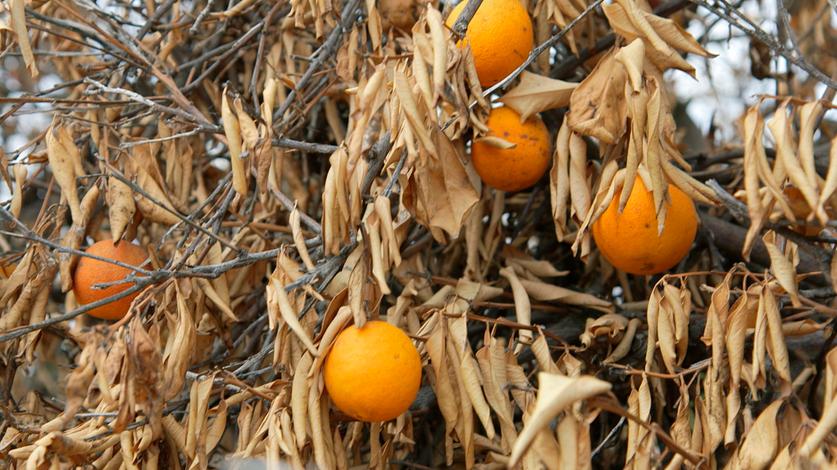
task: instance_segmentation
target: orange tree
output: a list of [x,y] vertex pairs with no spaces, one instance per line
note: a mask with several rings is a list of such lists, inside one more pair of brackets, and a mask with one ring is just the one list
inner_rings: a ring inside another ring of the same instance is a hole
[[248,458],[298,468],[398,467],[531,468],[820,468],[835,464],[834,272],[835,210],[834,32],[829,0],[789,3],[616,0],[470,0],[460,3],[418,0],[55,2],[11,0],[0,5],[0,433],[0,459],[10,468],[226,468]]

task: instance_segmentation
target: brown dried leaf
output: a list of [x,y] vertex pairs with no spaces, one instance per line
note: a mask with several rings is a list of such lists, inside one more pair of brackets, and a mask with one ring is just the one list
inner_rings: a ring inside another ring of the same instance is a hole
[[191,365],[197,339],[194,319],[179,286],[175,283],[176,293],[177,314],[174,321],[175,326],[169,330],[173,333],[169,336],[162,356],[163,364],[163,382],[164,398],[168,401],[181,393],[186,373]]
[[779,377],[789,383],[791,382],[790,370],[788,353],[782,327],[782,319],[775,296],[769,287],[764,287],[760,302],[764,302],[764,311],[767,320],[768,334],[767,350],[770,355],[774,367]]
[[742,366],[744,362],[744,348],[747,332],[747,328],[750,327],[750,319],[757,308],[759,299],[758,295],[752,295],[746,290],[732,306],[725,326],[726,334],[725,343],[730,365],[730,371],[732,382],[734,387],[738,386],[742,371]]
[[[775,141],[775,146],[777,157],[781,162],[788,177],[795,187],[801,192],[813,215],[817,209],[818,196],[816,186],[812,185],[801,165],[793,145],[793,134],[787,112],[787,103],[783,103],[774,113],[773,118],[769,121],[768,126]],[[816,215],[823,224],[827,219],[827,215],[823,212]]]
[[572,378],[557,374],[541,372],[538,375],[539,389],[535,406],[530,419],[525,425],[513,447],[508,466],[513,468],[520,460],[538,433],[554,419],[562,411],[575,403],[611,390],[611,384],[590,376],[584,376]]
[[189,458],[194,459],[205,458],[205,453],[199,447],[205,446],[205,435],[207,414],[210,396],[214,380],[214,374],[194,381],[190,390],[190,398],[188,410],[185,447],[184,451]]
[[520,281],[531,298],[541,301],[557,301],[568,304],[586,306],[598,310],[608,312],[612,310],[612,303],[593,295],[578,292],[558,286],[538,281],[533,281],[522,279]]
[[79,226],[83,226],[83,217],[76,187],[76,178],[84,175],[78,171],[81,167],[81,156],[73,141],[68,129],[54,121],[46,133],[47,154],[51,170],[69,205],[74,223]]
[[759,300],[756,316],[753,335],[752,370],[752,378],[756,381],[764,380],[766,376],[766,364],[767,334],[767,320],[764,310],[766,305],[761,300],[761,289],[759,289]]
[[106,199],[108,206],[108,212],[112,238],[115,243],[119,241],[126,230],[133,221],[136,208],[131,188],[126,184],[117,178],[111,177],[107,179],[107,186]]
[[290,405],[291,409],[294,435],[296,440],[296,446],[303,447],[309,434],[310,426],[308,420],[308,400],[309,388],[312,382],[308,378],[313,362],[313,357],[307,353],[302,355],[294,370],[291,391]]
[[318,356],[317,348],[300,322],[298,318],[299,315],[293,306],[281,282],[275,275],[271,275],[268,293],[268,302],[277,302],[282,318],[291,330],[314,357]]
[[615,363],[625,357],[629,353],[637,331],[641,323],[640,319],[632,318],[628,323],[627,328],[621,340],[609,355],[603,360],[603,364],[608,364]]
[[520,114],[523,121],[536,114],[546,110],[565,107],[569,105],[572,92],[578,87],[577,83],[566,82],[525,71],[520,76],[520,81],[514,88],[504,94],[500,101]]
[[[652,433],[632,420],[628,420],[628,429],[626,463],[625,468],[634,469],[645,469],[650,468],[651,451],[655,444],[656,439]],[[651,409],[651,396],[647,377],[644,375],[638,389],[632,387],[628,400],[628,411],[643,420],[649,420]]]
[[289,223],[291,228],[295,246],[303,262],[308,270],[314,269],[315,265],[312,260],[308,251],[303,233],[301,228],[300,215],[298,208],[295,206],[289,217]]
[[452,237],[456,237],[471,211],[478,204],[480,194],[474,181],[470,177],[463,161],[461,146],[453,143],[440,131],[434,130],[433,139],[438,149],[438,158],[425,158],[417,167],[414,174],[409,176],[402,195],[402,203],[414,216],[418,221],[434,230],[434,236],[439,237],[442,230]]
[[674,373],[679,362],[676,347],[674,310],[668,302],[661,303],[657,318],[657,339],[663,361],[667,369],[670,373]]
[[569,176],[570,192],[572,200],[572,208],[575,214],[576,220],[585,220],[590,210],[592,197],[589,183],[588,182],[587,167],[588,163],[586,142],[577,134],[574,132],[569,135],[569,149],[570,157]]
[[476,143],[483,143],[496,148],[503,149],[511,149],[516,147],[515,143],[509,141],[496,136],[483,136],[474,139],[473,142]]
[[830,199],[837,187],[837,136],[830,141],[829,167],[821,190],[817,207],[817,212],[824,212],[826,201]]
[[529,258],[524,255],[509,257],[505,260],[510,266],[514,267],[516,271],[530,274],[538,278],[560,277],[568,275],[571,271],[560,271],[550,262],[546,260],[538,260]]
[[621,315],[613,313],[609,313],[594,319],[588,317],[585,330],[580,336],[580,340],[583,346],[589,347],[595,338],[602,336],[607,336],[610,341],[614,342],[621,337],[623,332],[628,327],[628,319]]
[[[22,207],[25,181],[28,175],[28,171],[24,165],[15,165],[13,168],[15,183],[15,188],[13,192],[9,210],[15,218],[19,218]],[[7,180],[8,187],[11,188],[11,183]],[[0,165],[5,165],[5,162],[0,161]]]
[[396,70],[394,78],[394,88],[405,117],[412,131],[416,136],[424,149],[433,157],[438,157],[437,150],[432,141],[426,125],[422,116],[425,114],[420,111],[414,98],[408,78],[402,70]]
[[615,32],[630,41],[640,38],[646,43],[647,54],[649,58],[659,69],[676,68],[694,75],[694,68],[679,55],[672,47],[703,56],[711,56],[697,42],[692,36],[671,19],[665,19],[641,10],[636,2],[624,0],[617,0],[616,3],[603,6],[603,10]]
[[[527,292],[512,268],[506,267],[499,270],[500,275],[507,279],[512,290],[515,305],[516,321],[521,324],[531,326],[531,304]],[[531,343],[533,336],[532,331],[521,329],[519,333],[520,344],[515,348],[518,353],[523,347],[523,345]]]
[[509,451],[517,437],[517,433],[514,422],[514,417],[511,404],[508,397],[506,389],[507,382],[505,364],[505,354],[501,342],[490,336],[487,329],[484,336],[484,346],[480,349],[475,354],[481,370],[484,383],[483,387],[487,401],[499,419],[504,449]]
[[759,159],[764,152],[762,141],[763,129],[764,125],[757,105],[749,108],[745,116],[743,134],[745,143],[744,162],[744,186],[746,193],[748,212],[751,220],[742,250],[742,255],[745,260],[749,260],[749,255],[756,237],[760,232],[766,221],[767,211],[762,205],[762,198],[759,192]]
[[727,468],[742,469],[751,469],[755,470],[767,468],[775,457],[779,450],[779,440],[777,424],[777,417],[784,404],[784,400],[777,400],[772,403],[760,414],[744,437],[743,442]]
[[425,345],[434,374],[435,380],[433,384],[439,407],[445,422],[446,461],[450,461],[453,457],[452,439],[451,434],[453,433],[460,416],[460,408],[454,388],[451,383],[452,377],[446,355],[446,346],[444,326],[445,322],[441,320],[429,337]]
[[242,139],[239,121],[228,101],[226,88],[222,95],[222,107],[221,112],[224,131],[226,137],[229,150],[233,177],[233,189],[244,198],[247,194],[248,190],[249,175],[246,169],[245,161],[242,157]]
[[[790,296],[794,306],[801,306],[798,294],[798,285],[796,281],[796,271],[794,265],[776,245],[776,234],[772,231],[770,231],[762,237],[766,247],[771,261],[771,265],[770,270],[780,284]],[[791,244],[792,242],[786,240],[786,243]]]
[[137,206],[145,218],[151,221],[167,225],[173,225],[180,222],[180,218],[175,215],[176,211],[169,197],[170,192],[166,187],[160,176],[159,169],[156,159],[156,149],[147,144],[133,146],[131,156],[125,160],[125,176],[130,178],[140,188],[151,197],[153,201],[142,195],[135,193],[134,195]]
[[465,326],[466,316],[462,315],[460,320],[455,319],[450,322],[451,330],[449,337],[455,345],[458,361],[460,385],[466,393],[467,397],[484,428],[489,439],[493,439],[495,434],[494,426],[489,406],[484,394],[482,387],[481,373],[475,360],[470,345],[467,341],[467,330]]
[[814,146],[814,134],[817,130],[817,125],[824,110],[820,101],[813,101],[803,105],[799,110],[799,116],[800,124],[799,133],[798,154],[802,168],[807,178],[810,185],[815,188],[818,186],[819,177],[817,173],[815,165]]
[[823,391],[823,409],[821,418],[814,428],[805,440],[799,451],[801,455],[806,457],[812,455],[820,445],[822,441],[830,435],[837,424],[837,390],[837,347],[833,347],[827,354],[825,360],[825,385]]
[[17,41],[27,68],[30,74],[33,79],[38,77],[39,73],[36,60],[30,42],[26,25],[25,10],[25,0],[10,0],[10,10],[12,27],[17,37]]
[[550,171],[550,191],[552,212],[556,233],[557,239],[562,240],[565,234],[570,231],[567,225],[567,211],[570,194],[569,165],[569,134],[571,131],[565,118],[557,134],[553,159],[552,167]]
[[638,93],[642,89],[643,85],[642,75],[645,61],[645,48],[643,40],[635,39],[626,46],[619,49],[614,58],[624,67],[633,92]]
[[625,130],[627,111],[624,93],[627,76],[623,66],[616,61],[614,49],[602,58],[591,73],[579,85],[573,92],[570,99],[570,110],[566,117],[568,123],[572,130],[580,134],[597,138],[607,144],[615,144],[622,136]]
[[430,31],[433,53],[433,105],[437,102],[444,89],[446,79],[448,56],[447,58],[448,47],[448,43],[444,25],[440,12],[435,8],[427,7],[425,17]]

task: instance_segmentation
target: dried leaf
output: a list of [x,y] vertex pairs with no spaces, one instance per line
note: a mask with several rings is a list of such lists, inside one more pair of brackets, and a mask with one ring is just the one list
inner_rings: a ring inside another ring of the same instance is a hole
[[115,243],[121,239],[126,230],[133,221],[136,208],[131,188],[119,179],[110,176],[107,181],[107,186],[106,199],[108,206],[108,211],[112,238]]
[[787,382],[791,382],[791,376],[787,346],[782,328],[782,319],[776,299],[771,289],[766,286],[762,291],[761,302],[764,302],[764,311],[767,319],[768,333],[768,350],[775,369],[780,378]]
[[[416,218],[419,222],[436,230],[442,230],[452,237],[457,236],[468,216],[479,200],[479,192],[468,172],[462,158],[462,148],[452,143],[441,131],[433,131],[433,138],[439,152],[438,158],[425,158],[424,163],[417,168],[415,174],[409,176],[402,197],[402,203]],[[442,235],[434,231],[434,235]]]
[[[771,261],[771,271],[779,283],[790,296],[794,306],[801,305],[798,295],[798,286],[796,282],[796,271],[792,263],[779,249],[775,244],[776,240],[775,232],[769,231],[763,238],[766,247]],[[785,243],[793,243],[789,241]]]
[[231,165],[233,177],[233,189],[244,198],[248,194],[249,175],[246,169],[245,161],[242,157],[242,143],[241,130],[238,119],[231,107],[228,101],[226,88],[222,95],[222,106],[221,113],[224,130],[230,154]]
[[774,458],[779,450],[779,437],[776,423],[778,414],[784,403],[781,399],[772,403],[761,413],[745,436],[741,445],[733,459],[737,468],[757,470],[767,468]]
[[661,18],[641,10],[635,2],[624,0],[618,0],[613,4],[604,5],[603,10],[615,32],[630,41],[640,38],[646,43],[649,59],[661,70],[668,68],[677,68],[694,75],[694,68],[679,55],[673,48],[704,56],[711,56],[697,42],[692,36],[671,19]]
[[744,137],[745,141],[744,164],[744,187],[746,192],[748,212],[751,220],[742,250],[742,254],[745,259],[749,259],[749,255],[756,237],[760,232],[766,221],[767,212],[762,205],[762,198],[759,192],[759,168],[758,163],[759,159],[764,152],[762,145],[763,124],[757,105],[748,109],[744,121]]
[[39,72],[30,42],[26,25],[25,14],[25,0],[10,0],[10,10],[12,27],[17,37],[17,41],[27,68],[30,74],[33,79],[38,77]]
[[[630,420],[628,423],[628,431],[626,461],[626,468],[639,469],[650,468],[651,450],[655,444],[654,436],[645,428]],[[643,420],[648,420],[650,416],[651,406],[651,398],[647,376],[643,378],[638,389],[633,388],[628,398],[628,411]]]
[[553,79],[525,71],[520,76],[520,81],[514,88],[504,94],[500,101],[514,110],[521,115],[521,120],[525,121],[531,116],[546,110],[565,107],[570,104],[570,97],[578,84]]
[[52,172],[69,205],[74,223],[83,227],[83,217],[76,187],[76,178],[84,174],[77,171],[81,166],[81,157],[68,130],[62,125],[54,123],[46,132],[46,138],[47,154]]
[[577,219],[582,220],[586,219],[591,206],[591,200],[590,187],[587,181],[587,149],[585,141],[576,133],[571,133],[569,137],[570,164],[569,171],[570,192],[572,200],[572,208],[575,213]]
[[611,384],[589,376],[584,376],[572,378],[556,374],[542,372],[538,374],[539,389],[536,403],[530,419],[526,424],[514,445],[509,462],[509,467],[513,467],[519,462],[539,431],[549,424],[560,412],[577,402],[606,392],[611,389]]
[[570,110],[566,117],[568,123],[572,130],[580,134],[594,137],[607,144],[615,144],[622,136],[624,132],[627,113],[626,101],[624,97],[625,84],[627,80],[627,75],[623,67],[617,63],[614,50],[602,58],[591,73],[579,85],[573,92],[570,99]]
[[626,46],[620,49],[615,55],[615,59],[624,66],[633,92],[638,93],[641,89],[643,85],[642,74],[645,58],[645,47],[642,40],[636,39]]
[[[795,187],[799,189],[810,209],[816,212],[818,198],[816,186],[812,185],[801,165],[792,144],[793,138],[790,121],[787,114],[787,104],[783,103],[775,112],[768,125],[775,142],[775,146],[777,157],[782,163],[788,177]],[[816,214],[822,223],[826,221],[827,215],[823,213]]]
[[[516,321],[521,324],[531,326],[531,306],[528,295],[524,287],[512,268],[507,267],[500,270],[500,275],[507,279],[512,289],[515,305]],[[520,329],[519,332],[520,343],[515,350],[518,352],[522,349],[523,345],[531,343],[533,336],[532,331]]]
[[557,238],[561,241],[565,233],[569,232],[567,225],[567,211],[570,194],[569,165],[570,160],[569,153],[569,135],[571,131],[565,118],[557,134],[552,166],[550,173],[550,191],[552,212]]
[[577,292],[558,286],[545,283],[544,282],[521,279],[521,283],[531,298],[541,301],[557,301],[568,304],[585,306],[607,312],[613,308],[610,302],[589,294]]
[[447,58],[448,44],[444,26],[441,15],[437,9],[430,7],[426,9],[426,16],[427,24],[429,28],[432,42],[433,52],[433,105],[437,102],[444,89],[447,70]]
[[317,348],[313,343],[311,339],[298,319],[298,314],[295,308],[292,306],[284,287],[277,277],[271,276],[270,282],[272,294],[268,294],[271,298],[271,300],[277,302],[282,318],[303,344],[314,357],[318,356]]
[[821,190],[817,207],[817,212],[821,213],[825,211],[825,204],[832,196],[837,188],[837,136],[830,143],[831,150],[829,156],[829,164],[827,173]]
[[800,108],[799,113],[800,126],[799,133],[798,154],[801,164],[803,170],[808,179],[809,184],[813,187],[817,188],[819,177],[815,167],[814,144],[814,134],[816,131],[817,123],[823,112],[823,108],[820,101],[812,101],[807,103]]

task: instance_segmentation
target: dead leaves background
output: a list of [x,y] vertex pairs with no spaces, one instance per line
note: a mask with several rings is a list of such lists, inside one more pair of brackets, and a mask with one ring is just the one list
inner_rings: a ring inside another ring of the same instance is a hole
[[[797,98],[757,102],[742,118],[740,156],[706,166],[681,153],[664,71],[695,72],[688,59],[712,56],[677,20],[655,16],[643,1],[617,0],[581,21],[564,39],[567,50],[579,55],[612,30],[615,44],[579,66],[572,82],[554,79],[545,53],[498,100],[525,116],[544,112],[556,138],[547,191],[505,195],[483,188],[468,159],[467,140],[481,137],[488,106],[468,52],[457,48],[443,24],[444,6],[435,3],[292,1],[287,5],[247,1],[191,12],[178,2],[144,7],[161,15],[141,34],[83,3],[11,1],[0,20],[0,44],[18,49],[29,74],[54,73],[72,81],[65,98],[78,107],[57,110],[51,125],[27,145],[28,154],[2,155],[2,177],[13,194],[3,213],[8,249],[0,260],[0,362],[5,378],[0,454],[16,469],[88,464],[98,468],[208,468],[227,458],[257,458],[301,468],[310,461],[322,468],[385,467],[400,462],[487,468],[687,467],[780,468],[826,465],[835,456],[835,353],[830,348],[831,288],[799,268],[802,255],[830,251],[837,155],[820,156],[823,139],[835,138],[822,123],[828,106],[801,89]],[[744,259],[763,247],[762,267],[719,260],[713,250],[688,258],[690,273],[661,277],[653,285],[615,273],[598,258],[587,230],[621,188],[626,197],[637,174],[653,190],[659,222],[665,219],[666,185],[673,183],[718,217],[729,211],[749,224],[738,251]],[[425,362],[425,385],[412,412],[390,423],[363,425],[333,412],[321,380],[322,361],[340,328],[381,316],[412,334]],[[79,316],[72,295],[53,297],[50,287],[69,292],[72,268],[87,238],[139,239],[148,246],[153,277],[146,280],[130,316],[115,326],[95,325]],[[584,11],[585,2],[565,0],[530,4],[539,43]],[[698,176],[727,165],[742,172],[721,186]],[[46,384],[28,377],[64,361],[73,364]],[[86,54],[72,60],[39,52],[82,53],[105,49],[117,62]],[[39,185],[48,192],[39,201],[26,192]],[[822,23],[810,41],[826,41]]]

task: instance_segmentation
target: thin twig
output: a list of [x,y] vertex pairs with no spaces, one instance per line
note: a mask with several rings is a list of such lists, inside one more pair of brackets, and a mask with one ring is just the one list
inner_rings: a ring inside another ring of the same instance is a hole
[[336,50],[341,38],[355,20],[356,16],[356,11],[360,5],[360,0],[349,0],[341,13],[341,21],[332,31],[321,47],[314,53],[313,58],[305,72],[289,93],[285,100],[277,111],[273,114],[274,130],[278,130],[283,126],[285,121],[281,119],[294,102],[300,92],[306,87],[308,83],[324,62],[326,58],[332,55]]
[[[798,67],[829,88],[837,89],[837,82],[826,74],[810,63],[801,55],[779,43],[774,37],[766,32],[760,27],[727,2],[723,0],[716,0],[717,5],[704,0],[689,0],[692,2],[705,8],[711,12],[723,18],[732,26],[748,35],[757,39],[767,45],[773,52],[782,56],[794,65]],[[738,18],[734,17],[734,13]]]
[[452,30],[457,37],[459,38],[463,38],[471,21],[481,5],[483,0],[468,0],[467,3],[461,12],[453,26]]
[[612,399],[595,397],[588,400],[589,405],[600,408],[606,411],[626,418],[636,423],[647,430],[653,433],[670,449],[674,452],[682,456],[687,461],[696,466],[702,463],[703,458],[689,450],[684,448],[675,441],[664,431],[660,427],[657,423],[649,423],[623,408],[620,404]]
[[591,453],[591,459],[595,458],[598,454],[611,439],[616,436],[626,422],[627,417],[622,416],[614,427],[602,441],[596,447]]

